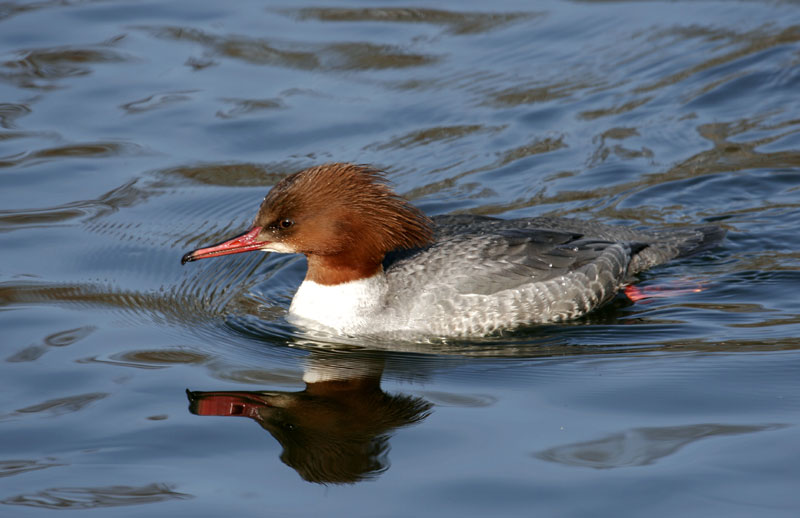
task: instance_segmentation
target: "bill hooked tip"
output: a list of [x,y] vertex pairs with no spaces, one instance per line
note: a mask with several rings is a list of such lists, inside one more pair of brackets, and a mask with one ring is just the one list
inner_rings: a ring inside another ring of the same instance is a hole
[[188,262],[191,262],[195,260],[194,253],[194,251],[190,252],[188,252],[182,256],[181,261],[182,266]]

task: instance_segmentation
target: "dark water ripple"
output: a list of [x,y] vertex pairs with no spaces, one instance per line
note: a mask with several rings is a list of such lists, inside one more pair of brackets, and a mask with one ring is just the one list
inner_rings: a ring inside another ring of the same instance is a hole
[[448,32],[454,34],[477,34],[490,31],[509,24],[528,20],[538,15],[528,12],[509,13],[459,12],[420,8],[304,8],[293,10],[285,10],[281,12],[301,20],[314,20],[324,22],[368,22],[414,24],[429,24],[446,27]]
[[22,474],[27,472],[61,466],[64,465],[53,461],[56,459],[35,460],[21,459],[19,460],[9,460],[0,462],[0,478]]
[[256,38],[246,38],[234,35],[218,35],[187,27],[140,27],[155,37],[172,41],[189,42],[203,45],[211,56],[220,56],[231,59],[242,60],[251,64],[277,66],[307,70],[360,70],[413,67],[433,65],[438,57],[405,52],[400,48],[388,45],[377,45],[366,42],[343,42],[315,45],[282,42]]
[[633,429],[621,434],[616,434],[602,439],[584,443],[566,445],[536,453],[536,457],[543,460],[576,467],[589,467],[597,469],[609,469],[653,464],[662,458],[673,454],[682,448],[695,442],[710,437],[754,433],[782,428],[781,425],[745,426],[704,423],[678,427],[646,428]]
[[37,404],[18,409],[12,413],[4,415],[0,415],[0,420],[12,419],[31,414],[45,414],[51,417],[67,413],[79,412],[89,405],[97,401],[105,398],[110,395],[106,393],[88,393],[48,400]]
[[0,106],[0,127],[7,129],[15,129],[15,120],[26,115],[31,111],[29,107],[23,104],[7,103],[2,103]]
[[52,488],[32,494],[23,494],[4,499],[1,503],[8,505],[15,505],[46,509],[92,509],[145,504],[192,498],[192,495],[178,492],[168,484],[154,483],[143,486],[65,487]]
[[27,166],[45,161],[50,161],[73,157],[80,158],[101,158],[111,156],[137,155],[143,153],[142,149],[133,144],[121,142],[87,142],[89,143],[67,145],[38,150],[12,156],[0,157],[0,168]]
[[92,65],[108,63],[119,63],[127,61],[129,57],[120,52],[108,47],[118,42],[122,37],[117,37],[101,46],[87,47],[58,47],[18,50],[16,58],[0,62],[0,82],[9,82],[20,88],[41,89],[47,89],[56,88],[56,83],[61,80],[78,76],[88,75],[92,73]]

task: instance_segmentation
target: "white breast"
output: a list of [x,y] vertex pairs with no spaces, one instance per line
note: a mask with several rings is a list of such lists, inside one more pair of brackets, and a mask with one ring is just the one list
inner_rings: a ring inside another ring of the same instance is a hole
[[368,278],[330,286],[306,280],[299,287],[292,301],[289,312],[290,320],[306,326],[327,328],[336,332],[346,334],[358,334],[370,331],[369,325],[374,323],[379,313],[383,310],[386,291],[386,282],[384,274],[380,273]]

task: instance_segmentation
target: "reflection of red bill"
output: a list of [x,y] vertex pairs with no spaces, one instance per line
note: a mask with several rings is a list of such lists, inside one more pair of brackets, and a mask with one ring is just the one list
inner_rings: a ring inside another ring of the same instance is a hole
[[264,407],[269,406],[264,401],[256,400],[246,393],[240,396],[234,395],[234,393],[228,393],[223,395],[205,394],[199,396],[195,396],[192,400],[192,410],[196,415],[209,416],[241,416],[254,418],[258,416],[258,409]]
[[675,281],[669,284],[644,287],[638,287],[634,285],[629,285],[625,287],[623,291],[628,298],[634,302],[644,301],[655,298],[665,298],[694,293],[699,293],[707,289],[701,284],[688,281]]

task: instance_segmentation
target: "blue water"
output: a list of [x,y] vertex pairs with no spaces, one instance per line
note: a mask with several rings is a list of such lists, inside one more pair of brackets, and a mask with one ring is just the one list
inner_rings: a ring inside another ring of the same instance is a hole
[[[800,9],[795,2],[438,2],[434,5],[381,2],[23,2],[0,2],[0,434],[0,516],[45,516],[62,509],[100,509],[101,516],[658,516],[795,517],[800,509],[800,297]],[[729,231],[725,242],[707,253],[658,267],[640,276],[639,288],[692,285],[701,290],[632,302],[622,297],[578,322],[540,327],[490,339],[427,344],[373,343],[342,347],[304,337],[285,321],[286,309],[306,267],[302,257],[246,254],[180,266],[183,252],[245,230],[268,188],[290,172],[330,160],[368,163],[384,169],[397,190],[429,214],[468,213],[510,217],[558,215],[643,227],[714,223]],[[315,372],[350,381],[333,386],[302,381]]]

